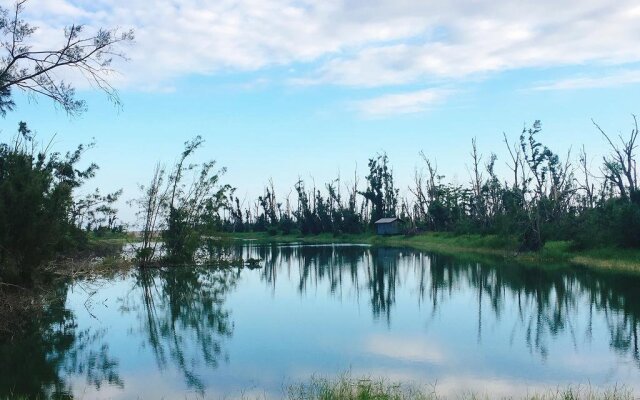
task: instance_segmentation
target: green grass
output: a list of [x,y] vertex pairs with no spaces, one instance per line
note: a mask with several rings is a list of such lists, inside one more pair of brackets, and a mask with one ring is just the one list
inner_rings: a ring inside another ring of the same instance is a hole
[[[376,379],[365,377],[353,377],[349,372],[336,378],[327,378],[315,376],[303,382],[285,386],[282,395],[277,397],[288,400],[442,400],[446,399],[475,400],[493,399],[552,400],[631,400],[635,399],[633,391],[622,387],[615,387],[607,389],[600,389],[587,386],[571,386],[563,388],[549,389],[545,391],[510,397],[500,397],[495,393],[485,393],[471,392],[461,393],[454,396],[448,396],[438,393],[437,385],[423,385],[395,382],[382,378]],[[0,400],[25,400],[29,398],[21,395],[10,395],[5,397],[0,396]],[[249,399],[253,397],[242,395],[241,399]],[[267,397],[260,396],[254,398],[263,399]],[[145,398],[143,393],[137,398]],[[201,398],[200,394],[194,398]]]
[[[265,232],[252,232],[250,233],[229,233],[222,235],[226,239],[252,240],[257,243],[286,242],[317,243],[356,243],[385,246],[411,247],[417,249],[455,255],[459,255],[463,253],[488,256],[528,264],[552,264],[567,263],[586,266],[592,268],[640,273],[640,249],[602,248],[579,250],[573,249],[570,241],[549,241],[540,252],[517,252],[517,240],[496,235],[483,235],[473,234],[457,235],[450,233],[431,232],[412,236],[401,235],[382,237],[371,233],[355,234],[342,234],[336,235],[328,233],[313,235],[287,234],[270,235]],[[118,237],[102,238],[91,238],[89,247],[95,254],[108,255],[110,249],[118,248],[131,240],[125,234]]]
[[636,249],[602,248],[583,250],[574,250],[570,241],[553,241],[546,243],[543,249],[538,252],[518,252],[516,240],[493,235],[456,235],[449,233],[427,233],[411,236],[400,235],[383,237],[369,233],[363,234],[346,234],[336,235],[330,234],[308,235],[304,236],[295,234],[283,235],[270,235],[264,232],[242,233],[225,234],[225,238],[232,239],[251,240],[257,243],[282,242],[325,243],[358,243],[375,245],[409,247],[417,249],[456,255],[463,253],[482,255],[506,259],[528,264],[569,263],[593,268],[640,273],[640,250]]
[[436,399],[437,397],[433,391],[423,388],[416,387],[411,385],[405,385],[388,382],[384,380],[358,379],[352,378],[348,374],[336,379],[330,379],[318,377],[313,377],[307,382],[291,385],[287,389],[286,398],[290,400],[309,400],[350,399],[357,400],[374,399],[378,400],[389,399],[413,399],[417,400],[424,399]]
[[[287,389],[287,399],[292,400],[404,400],[428,400],[445,399],[450,398],[437,393],[437,387],[397,383],[382,379],[355,378],[347,373],[339,378],[333,379],[313,377],[307,382],[291,385]],[[630,400],[635,399],[632,391],[621,388],[617,388],[600,390],[589,387],[581,387],[577,386],[543,392],[508,398],[533,400],[576,400],[580,399],[589,400]],[[469,393],[451,397],[457,399],[490,399],[497,398],[496,394],[486,393]]]
[[258,243],[281,242],[326,243],[346,242],[351,243],[360,243],[376,245],[394,245],[392,244],[419,246],[427,246],[431,249],[435,247],[460,247],[476,249],[482,251],[503,253],[506,249],[517,247],[515,241],[503,238],[496,235],[456,235],[448,233],[429,233],[411,236],[396,235],[392,236],[379,236],[371,233],[355,234],[340,234],[336,235],[328,233],[313,235],[287,234],[270,235],[265,232],[251,232],[249,233],[233,233],[225,234],[225,238],[251,240]]

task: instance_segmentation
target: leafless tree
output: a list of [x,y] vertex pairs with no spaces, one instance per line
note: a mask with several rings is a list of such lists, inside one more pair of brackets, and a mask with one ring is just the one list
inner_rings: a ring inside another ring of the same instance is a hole
[[628,199],[630,198],[630,194],[638,190],[636,162],[635,157],[636,142],[638,135],[638,122],[636,116],[633,114],[634,124],[634,128],[631,132],[628,139],[625,140],[620,134],[619,137],[621,146],[614,143],[610,137],[596,122],[592,120],[593,123],[605,138],[609,144],[612,150],[612,154],[608,157],[603,157],[604,164],[603,171],[605,178],[612,182],[619,190],[622,197]]
[[148,262],[154,259],[158,249],[159,244],[158,240],[160,233],[165,227],[165,209],[169,199],[170,186],[165,183],[166,179],[166,174],[165,169],[159,162],[155,168],[152,180],[147,187],[140,186],[140,190],[144,193],[141,198],[130,201],[128,204],[139,207],[138,217],[142,225],[142,229],[140,233],[141,245],[136,249],[137,253],[136,255],[143,264]]
[[114,58],[126,59],[124,53],[118,50],[121,44],[133,41],[134,35],[132,30],[123,31],[99,29],[96,33],[84,35],[84,25],[72,25],[65,28],[63,42],[56,49],[46,49],[34,48],[29,40],[37,28],[26,22],[22,17],[26,0],[18,0],[12,10],[0,7],[0,52],[5,53],[0,56],[0,114],[4,116],[15,107],[12,90],[17,88],[34,97],[41,96],[50,98],[70,115],[77,115],[86,109],[85,102],[76,98],[75,87],[56,76],[56,73],[64,71],[78,71],[94,86],[105,92],[111,101],[119,106],[120,102],[116,89],[106,79],[112,71],[111,64]]
[[409,191],[415,196],[416,200],[414,206],[414,214],[417,219],[425,219],[427,214],[428,206],[428,201],[423,189],[423,183],[424,175],[422,171],[416,168],[414,172],[414,187],[409,187]]
[[580,189],[584,190],[584,196],[583,207],[593,208],[595,201],[595,186],[592,180],[592,176],[589,170],[588,161],[588,157],[584,145],[583,146],[579,155],[579,160],[580,170],[584,177],[582,182],[578,183]]
[[480,170],[480,164],[483,156],[479,154],[477,150],[477,141],[475,137],[472,140],[472,150],[471,155],[473,166],[473,172],[471,178],[471,182],[473,189],[474,194],[478,200],[481,196],[481,191],[483,183],[483,176]]
[[419,154],[422,159],[426,165],[428,174],[426,185],[427,189],[427,194],[430,202],[433,201],[438,201],[440,196],[438,191],[438,187],[441,180],[444,176],[438,174],[438,169],[437,164],[435,164],[427,157],[422,150]]
[[509,152],[512,162],[512,164],[507,163],[508,168],[513,172],[513,188],[519,188],[519,182],[520,174],[522,174],[522,182],[526,181],[526,177],[524,175],[524,168],[522,168],[523,162],[521,150],[517,143],[510,144],[505,133],[503,131],[503,140]]

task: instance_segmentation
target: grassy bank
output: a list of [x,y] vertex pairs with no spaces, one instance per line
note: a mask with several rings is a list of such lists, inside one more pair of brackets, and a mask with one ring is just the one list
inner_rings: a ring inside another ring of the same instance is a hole
[[640,250],[632,249],[603,248],[584,250],[573,250],[570,242],[548,242],[540,252],[518,252],[516,241],[494,235],[455,235],[448,233],[428,233],[411,236],[398,235],[385,237],[372,234],[349,234],[335,235],[331,234],[309,235],[270,235],[264,232],[254,233],[236,233],[224,235],[229,239],[252,240],[259,243],[280,242],[323,243],[357,243],[386,246],[394,246],[409,247],[417,249],[457,255],[461,253],[478,254],[512,260],[524,263],[569,263],[593,268],[640,273]]

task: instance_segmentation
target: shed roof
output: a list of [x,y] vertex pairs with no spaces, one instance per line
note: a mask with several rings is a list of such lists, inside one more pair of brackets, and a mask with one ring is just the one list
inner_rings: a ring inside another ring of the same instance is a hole
[[397,221],[402,222],[401,218],[393,217],[391,218],[382,218],[375,222],[375,224],[382,224],[391,223]]

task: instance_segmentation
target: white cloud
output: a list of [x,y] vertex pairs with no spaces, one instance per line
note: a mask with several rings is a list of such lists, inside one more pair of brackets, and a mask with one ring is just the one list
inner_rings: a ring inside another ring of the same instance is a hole
[[356,102],[352,105],[363,115],[373,117],[382,117],[397,114],[407,114],[423,112],[433,105],[442,101],[452,93],[450,90],[438,89],[427,89],[423,90],[409,92],[390,94]]
[[619,65],[640,60],[636,44],[640,39],[640,8],[635,0],[537,0],[477,2],[443,0],[425,1],[401,0],[214,0],[113,0],[31,0],[27,5],[28,17],[42,26],[43,40],[47,40],[66,23],[79,21],[94,27],[133,27],[136,31],[136,45],[128,51],[132,62],[119,66],[123,73],[118,85],[136,88],[165,88],[178,78],[191,74],[213,74],[221,71],[256,70],[267,67],[309,63],[314,69],[312,73],[293,72],[291,78],[300,83],[325,83],[354,86],[377,86],[446,81],[520,68],[584,64]]
[[398,338],[386,335],[372,335],[364,340],[364,350],[369,353],[399,360],[435,364],[443,364],[446,360],[446,356],[440,346],[436,345],[432,342],[428,342],[423,338],[416,338],[408,337]]
[[636,84],[640,83],[640,70],[624,70],[598,76],[585,76],[569,78],[550,82],[543,82],[533,87],[534,90],[572,90],[598,88],[617,87],[625,85]]
[[439,39],[419,42],[372,46],[345,56],[335,57],[317,69],[316,81],[359,86],[371,86],[413,83],[418,81],[449,80],[519,68],[577,65],[586,63],[605,64],[622,64],[639,60],[640,56],[635,50],[634,42],[640,39],[639,17],[630,10],[629,4],[616,2],[607,7],[596,7],[588,2],[568,5],[555,2],[540,1],[535,4],[528,2],[517,2],[523,6],[521,10],[508,9],[498,12],[503,7],[493,3],[481,12],[473,13],[462,10],[443,18],[448,35]]

